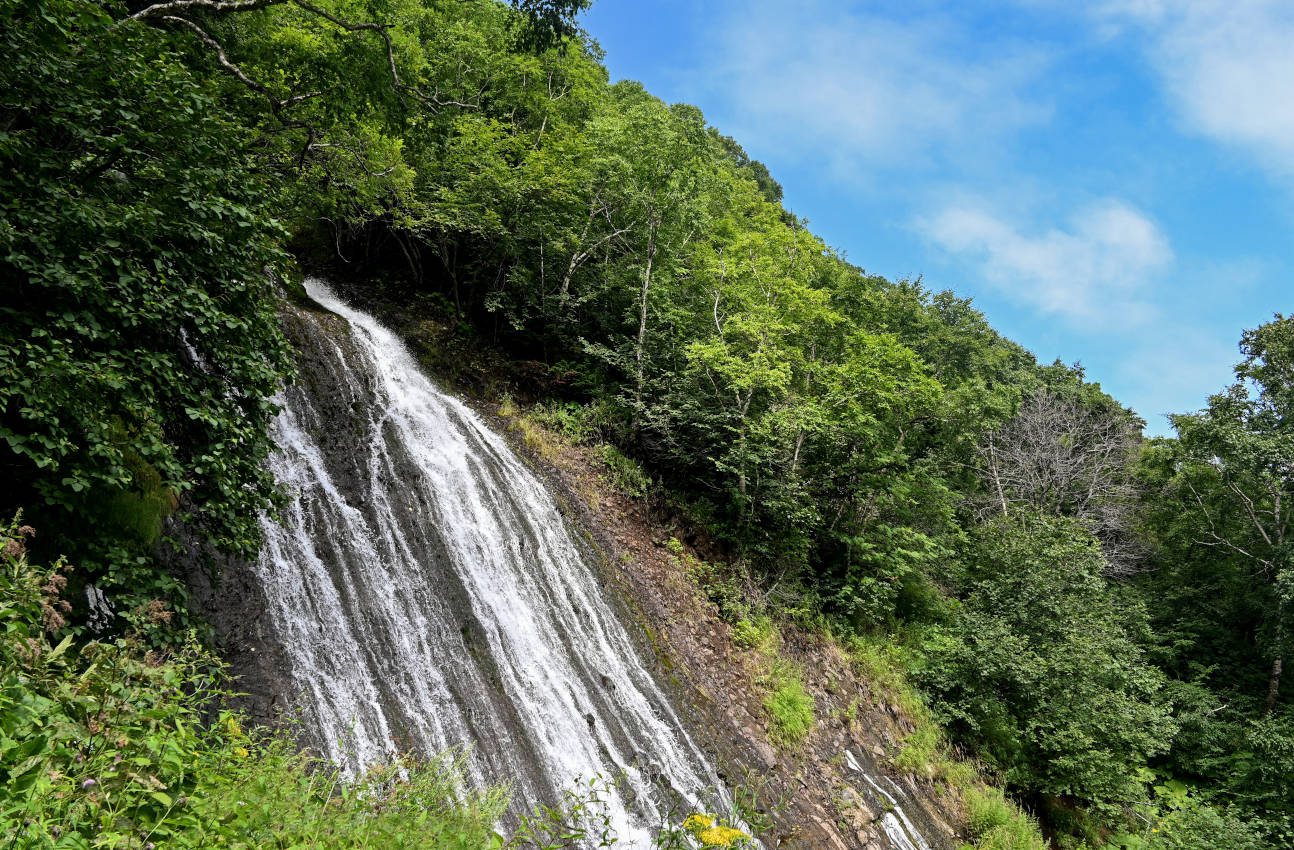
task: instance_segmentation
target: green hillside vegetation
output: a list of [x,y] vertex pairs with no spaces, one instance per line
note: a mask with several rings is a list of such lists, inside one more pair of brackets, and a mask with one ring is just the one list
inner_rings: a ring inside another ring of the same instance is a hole
[[[265,817],[254,829],[309,829],[308,806],[371,830],[411,829],[410,794],[458,800],[433,810],[472,847],[496,811],[498,795],[455,799],[451,765],[429,766],[410,792],[387,776],[379,793],[329,783],[276,739],[224,733],[208,722],[212,659],[186,643],[185,590],[154,561],[171,518],[235,555],[256,551],[258,514],[280,498],[264,468],[274,387],[291,371],[276,306],[304,269],[325,269],[359,297],[398,303],[520,363],[513,392],[605,443],[608,469],[700,522],[744,573],[779,592],[758,610],[737,590],[733,610],[757,643],[771,616],[830,630],[862,648],[897,642],[901,680],[920,691],[943,740],[971,754],[1060,847],[1190,848],[1279,846],[1294,841],[1294,704],[1281,677],[1294,632],[1294,316],[1243,332],[1235,381],[1197,412],[1174,417],[1175,438],[1143,439],[1141,421],[1073,366],[1043,363],[994,331],[969,301],[914,281],[886,281],[847,261],[784,207],[770,172],[687,104],[666,105],[633,82],[609,83],[597,45],[570,23],[584,0],[274,0],[146,2],[0,0],[0,512],[25,515],[40,537],[8,536],[1,768],[8,779],[0,829],[13,846],[40,846],[30,824],[92,823],[100,846],[144,846],[180,796],[209,807],[172,823],[173,841],[203,846],[199,824]],[[85,720],[82,670],[130,710],[111,721],[122,759],[155,759],[151,793],[122,780],[120,806],[90,807],[79,777],[105,784],[109,762],[76,761],[69,730]],[[68,556],[72,591],[93,580],[128,610],[162,599],[172,622],[125,622],[93,643],[77,610],[45,637],[27,547],[41,564]],[[769,703],[790,743],[814,717],[794,677],[778,682]],[[997,796],[966,801],[983,834],[1030,830]],[[260,783],[259,812],[221,807],[248,782]]]

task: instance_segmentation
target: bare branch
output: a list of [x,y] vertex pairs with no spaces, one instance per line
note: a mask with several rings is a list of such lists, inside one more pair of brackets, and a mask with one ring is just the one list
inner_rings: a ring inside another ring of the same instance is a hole
[[304,0],[291,0],[294,4],[302,9],[320,17],[349,32],[376,32],[382,39],[385,46],[388,68],[393,84],[399,90],[415,96],[425,104],[439,107],[454,106],[462,108],[478,108],[477,105],[454,100],[441,100],[437,94],[429,94],[403,81],[398,70],[394,45],[389,32],[390,25],[367,22],[356,23],[344,20]]
[[1074,400],[1063,398],[1042,390],[1025,400],[1016,415],[999,429],[985,435],[979,446],[979,472],[988,492],[979,508],[981,516],[1008,511],[1011,505],[1023,505],[1035,511],[1078,518],[1086,523],[1101,541],[1107,559],[1109,575],[1127,575],[1138,571],[1146,553],[1145,547],[1132,531],[1137,492],[1128,468],[1139,439],[1135,426],[1123,415],[1089,410]]
[[171,0],[171,2],[153,4],[126,18],[120,22],[158,18],[165,19],[174,13],[187,11],[191,9],[199,9],[216,12],[247,12],[273,5],[277,5],[287,2],[287,0]]
[[216,53],[218,64],[249,88],[267,97],[276,112],[282,105],[273,95],[268,88],[247,76],[239,66],[230,61],[222,45],[196,24],[184,18],[171,15],[161,15],[159,19],[179,24],[193,31],[205,45]]

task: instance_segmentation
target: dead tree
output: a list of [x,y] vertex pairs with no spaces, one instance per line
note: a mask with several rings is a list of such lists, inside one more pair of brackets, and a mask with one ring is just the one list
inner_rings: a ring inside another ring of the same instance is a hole
[[996,513],[1007,514],[1013,506],[1058,516],[1072,516],[1086,523],[1103,545],[1110,576],[1125,576],[1138,571],[1148,552],[1133,531],[1138,493],[1129,467],[1142,438],[1134,419],[1122,411],[1093,410],[1074,400],[1041,389],[1024,401],[1016,415],[998,429],[985,435],[978,448],[979,472],[986,491],[976,504],[981,517]]

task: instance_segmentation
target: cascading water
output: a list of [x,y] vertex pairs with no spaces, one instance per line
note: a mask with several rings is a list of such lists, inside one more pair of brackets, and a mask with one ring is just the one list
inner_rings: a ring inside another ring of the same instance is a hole
[[[859,775],[870,788],[874,797],[884,804],[884,810],[880,818],[882,829],[895,850],[931,850],[930,846],[892,793],[884,789],[858,761],[851,751],[845,750],[845,762],[850,769]],[[882,778],[897,793],[902,794],[901,790],[887,777]]]
[[634,647],[544,486],[472,411],[426,379],[400,340],[370,316],[348,306],[317,279],[305,283],[311,298],[348,322],[349,330],[324,327],[331,317],[300,316],[311,350],[304,384],[285,390],[272,471],[293,495],[279,523],[266,520],[264,551],[256,567],[276,642],[281,643],[307,728],[327,754],[351,775],[399,750],[434,753],[470,743],[468,767],[474,782],[513,780],[517,807],[555,802],[576,778],[624,774],[608,813],[623,843],[647,846],[662,814],[655,801],[660,783],[695,801],[718,783]]

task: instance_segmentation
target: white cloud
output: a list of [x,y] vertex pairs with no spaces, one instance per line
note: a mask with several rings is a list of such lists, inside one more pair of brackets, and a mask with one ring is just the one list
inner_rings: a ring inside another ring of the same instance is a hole
[[1186,128],[1258,156],[1266,167],[1286,177],[1294,177],[1294,4],[1284,0],[1110,0],[1099,7],[1099,18],[1105,25],[1120,24],[1140,29],[1149,39],[1148,54]]
[[1075,321],[1103,320],[1109,326],[1130,327],[1151,319],[1150,284],[1171,265],[1174,256],[1168,240],[1153,221],[1123,201],[1107,200],[1091,206],[1074,215],[1067,229],[1052,228],[1032,233],[981,206],[969,204],[947,206],[934,215],[917,221],[919,230],[938,247],[975,267],[981,277],[1013,299],[1044,313],[1056,313]]
[[1047,62],[1038,47],[985,42],[950,14],[889,16],[827,2],[782,3],[765,1],[735,5],[717,36],[700,86],[721,88],[731,104],[719,118],[725,130],[745,139],[758,139],[763,148],[782,157],[820,158],[839,175],[861,176],[883,166],[951,162],[959,168],[1014,131],[1047,120],[1051,108],[1028,91]]

